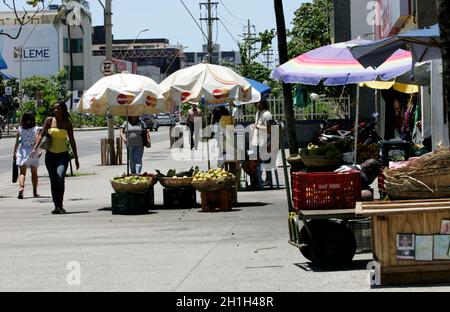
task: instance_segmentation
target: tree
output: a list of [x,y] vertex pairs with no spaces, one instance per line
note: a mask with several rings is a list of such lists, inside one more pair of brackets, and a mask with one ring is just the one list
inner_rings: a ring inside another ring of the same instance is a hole
[[[288,135],[288,141],[290,154],[298,153],[298,147],[294,113],[292,92],[292,88],[290,84],[282,83],[283,90],[284,102],[284,106],[286,117],[286,124]],[[274,6],[276,19],[277,29],[278,47],[279,53],[280,65],[288,61],[288,54],[286,34],[286,30],[284,14],[283,9],[283,4],[282,0],[274,0]]]
[[[333,0],[313,0],[312,2],[302,4],[295,12],[295,16],[292,22],[293,26],[289,33],[290,40],[288,44],[288,51],[289,59],[310,51],[317,48],[331,44],[331,16],[334,7]],[[303,86],[303,89],[310,93],[314,92],[320,94],[326,94],[332,97],[338,97],[341,92],[340,88],[332,87],[325,87],[322,83],[317,86]]]
[[[438,0],[438,15],[442,45],[441,49],[442,53],[443,69],[443,81],[444,109],[447,114],[447,122],[450,122],[450,0]],[[448,130],[450,135],[450,126]]]
[[10,10],[14,12],[15,16],[16,22],[19,26],[19,29],[16,34],[11,34],[1,31],[0,30],[0,35],[6,36],[14,40],[19,37],[24,26],[30,23],[36,15],[44,10],[48,5],[45,0],[30,0],[26,2],[28,6],[33,8],[32,14],[25,8],[23,8],[23,13],[24,14],[20,15],[17,9],[16,0],[2,0],[5,6],[9,8]]
[[310,3],[303,3],[295,12],[295,16],[292,23],[293,27],[289,33],[290,39],[288,46],[288,53],[290,58],[302,54],[319,47],[331,44],[331,30],[330,21],[333,10],[333,0],[315,0]]
[[[36,115],[36,120],[38,123],[42,123],[44,119],[52,114],[52,105],[57,101],[63,101],[65,102],[71,98],[71,93],[67,90],[66,85],[67,72],[63,70],[50,78],[45,76],[34,76],[23,79],[22,86],[23,86],[24,94],[32,100],[24,104],[23,108],[19,111],[19,115],[26,111],[33,111]],[[38,105],[37,100],[40,99],[41,103]]]
[[[58,9],[58,14],[55,18],[55,23],[61,22],[67,26],[68,38],[68,47],[70,63],[69,74],[68,72],[70,83],[70,89],[72,92],[74,88],[73,57],[73,52],[71,30],[72,27],[77,26],[84,32],[81,22],[80,18],[83,13],[83,9],[89,10],[89,2],[84,0],[63,0],[61,4]],[[73,107],[73,100],[71,97],[70,104],[70,111]]]

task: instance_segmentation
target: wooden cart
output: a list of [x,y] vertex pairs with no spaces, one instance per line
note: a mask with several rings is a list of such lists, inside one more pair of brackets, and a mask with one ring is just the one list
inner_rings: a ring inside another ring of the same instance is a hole
[[[282,156],[286,189],[286,193],[289,212],[288,225],[289,223],[289,243],[298,248],[305,258],[320,265],[322,267],[338,268],[348,265],[352,260],[356,253],[371,252],[370,239],[370,218],[356,216],[354,206],[347,209],[333,209],[309,210],[294,210],[292,200],[291,185],[288,173],[285,151],[283,146],[284,138],[284,128],[282,122],[280,125],[280,140],[281,144],[280,148]],[[358,229],[358,234],[349,228]],[[360,244],[364,240],[368,241],[368,244]]]
[[358,203],[356,209],[357,216],[366,217],[372,217],[372,231],[374,260],[378,262],[380,266],[379,276],[381,285],[423,284],[430,283],[450,283],[450,260],[443,260],[421,261],[415,259],[407,260],[397,258],[397,234],[406,233],[412,233],[416,235],[436,235],[440,233],[441,223],[442,220],[450,220],[450,199],[444,199],[415,200],[405,201],[379,202],[370,202]]

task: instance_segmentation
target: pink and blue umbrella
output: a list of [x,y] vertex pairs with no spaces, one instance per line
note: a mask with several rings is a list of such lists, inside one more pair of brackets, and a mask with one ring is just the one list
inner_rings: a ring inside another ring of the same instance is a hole
[[385,63],[376,69],[370,67],[364,68],[353,56],[348,48],[370,43],[368,40],[357,39],[351,41],[329,45],[315,49],[298,56],[276,68],[273,74],[273,77],[286,83],[298,83],[310,85],[318,85],[322,80],[325,85],[331,86],[351,84],[362,82],[378,80],[390,80],[411,70],[412,66],[412,59],[410,51],[399,50],[389,57]]

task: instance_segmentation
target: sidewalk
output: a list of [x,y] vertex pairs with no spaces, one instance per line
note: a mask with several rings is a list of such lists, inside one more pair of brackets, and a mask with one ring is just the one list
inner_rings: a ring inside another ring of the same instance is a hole
[[[32,198],[28,176],[24,200],[16,199],[18,189],[17,184],[7,184],[0,189],[0,243],[2,250],[0,261],[0,291],[111,291],[255,292],[368,291],[366,263],[371,259],[371,254],[357,255],[354,267],[343,271],[324,272],[312,267],[301,255],[298,249],[288,244],[288,232],[286,194],[284,189],[255,192],[238,192],[239,205],[229,212],[202,213],[199,208],[173,210],[162,208],[162,189],[160,184],[155,185],[155,200],[158,207],[147,215],[125,216],[111,214],[111,195],[113,191],[109,179],[126,171],[126,166],[99,166],[99,154],[80,158],[80,172],[86,175],[66,178],[65,215],[51,215],[52,205],[48,180],[45,165],[39,168],[41,198]],[[156,168],[164,172],[171,168],[179,170],[188,169],[194,164],[188,161],[175,162],[170,157],[167,141],[154,143],[153,148],[145,150],[144,171],[153,172]],[[402,288],[377,289],[372,291],[448,291],[450,287]],[[79,286],[66,282],[74,264],[79,265],[81,277]],[[2,181],[10,181],[10,174],[0,174]],[[196,164],[205,170],[208,164],[204,161]],[[198,192],[197,202],[201,201]]]

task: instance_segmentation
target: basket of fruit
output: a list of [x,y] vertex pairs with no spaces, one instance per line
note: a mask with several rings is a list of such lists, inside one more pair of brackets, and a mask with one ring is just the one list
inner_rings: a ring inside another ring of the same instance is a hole
[[193,176],[198,170],[198,166],[194,170],[193,166],[189,171],[183,171],[177,173],[175,169],[170,169],[166,174],[162,174],[159,170],[156,170],[158,174],[158,179],[162,186],[166,188],[174,188],[191,187],[192,185]]
[[235,185],[236,177],[231,173],[223,169],[219,168],[217,169],[211,169],[205,172],[199,172],[194,175],[192,182],[193,187],[197,189],[197,190],[201,192],[206,191],[214,191],[233,187]]
[[115,192],[142,192],[146,191],[155,184],[157,183],[157,177],[151,174],[135,175],[125,175],[111,179],[111,185]]
[[319,146],[311,144],[310,143],[306,149],[301,149],[300,155],[302,160],[306,167],[320,167],[335,166],[341,164],[343,160],[341,152],[337,148],[334,144],[330,143],[325,145]]
[[292,154],[287,157],[286,159],[289,164],[294,165],[299,165],[303,164],[303,161],[301,155],[298,153],[294,154]]

